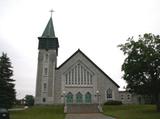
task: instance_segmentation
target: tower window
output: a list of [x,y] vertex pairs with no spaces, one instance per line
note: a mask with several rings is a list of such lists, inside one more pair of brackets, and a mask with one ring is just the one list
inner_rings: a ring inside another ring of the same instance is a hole
[[127,98],[130,99],[130,95],[127,95]]
[[48,69],[46,67],[44,70],[44,75],[48,75]]
[[44,91],[46,91],[47,86],[45,82],[44,85]]
[[45,102],[46,102],[46,98],[43,98],[42,101]]
[[123,95],[121,95],[121,99],[123,100]]
[[45,57],[45,62],[48,62],[48,54],[46,54]]

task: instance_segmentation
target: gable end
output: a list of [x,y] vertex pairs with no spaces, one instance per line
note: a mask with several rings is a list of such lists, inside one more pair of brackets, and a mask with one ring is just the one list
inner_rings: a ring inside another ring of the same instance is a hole
[[63,63],[56,69],[58,70],[59,69],[64,65],[73,57],[79,52],[80,53],[88,60],[90,61],[88,62],[90,62],[102,73],[113,83],[119,88],[119,85],[112,80],[104,71],[100,68],[88,57],[79,49],[71,56]]

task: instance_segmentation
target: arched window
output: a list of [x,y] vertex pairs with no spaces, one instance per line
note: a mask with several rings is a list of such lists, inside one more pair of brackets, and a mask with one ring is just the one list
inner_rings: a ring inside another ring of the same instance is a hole
[[107,97],[108,98],[112,98],[112,90],[110,88],[106,91]]
[[91,93],[89,92],[88,91],[85,95],[85,103],[91,103]]
[[93,72],[89,70],[86,66],[80,63],[77,64],[71,67],[67,70],[66,71],[64,74],[65,78],[65,83],[66,85],[70,85],[74,86],[72,85],[76,86],[74,85],[79,86],[77,87],[84,85],[82,86],[87,85],[92,85],[93,83],[92,79],[94,74],[93,73]]
[[83,101],[83,96],[79,91],[76,95],[76,102],[78,103],[82,103]]
[[66,96],[67,99],[66,100],[67,104],[72,104],[73,102],[73,95],[70,91]]

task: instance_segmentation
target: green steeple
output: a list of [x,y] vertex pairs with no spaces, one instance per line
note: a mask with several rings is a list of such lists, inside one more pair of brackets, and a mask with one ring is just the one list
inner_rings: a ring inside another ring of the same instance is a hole
[[55,38],[55,34],[52,20],[52,17],[51,17],[42,35],[42,37],[47,38]]
[[38,37],[39,41],[38,49],[43,49],[47,50],[54,49],[57,51],[57,55],[58,53],[59,44],[58,39],[55,35],[53,24],[52,20],[52,16],[49,20],[49,21],[41,37]]

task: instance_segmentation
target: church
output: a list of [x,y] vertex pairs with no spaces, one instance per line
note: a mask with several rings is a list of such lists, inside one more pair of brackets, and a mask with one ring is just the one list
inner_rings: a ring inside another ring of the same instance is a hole
[[47,25],[41,37],[38,37],[39,42],[38,47],[39,52],[38,55],[37,74],[36,85],[35,104],[90,104],[94,104],[98,103],[102,104],[107,101],[110,100],[119,100],[119,93],[118,91],[119,85],[115,82],[85,54],[79,49],[72,55],[63,63],[59,66],[57,66],[57,58],[59,54],[58,53],[59,44],[58,39],[55,34],[54,29],[52,18],[52,17],[49,20]]

